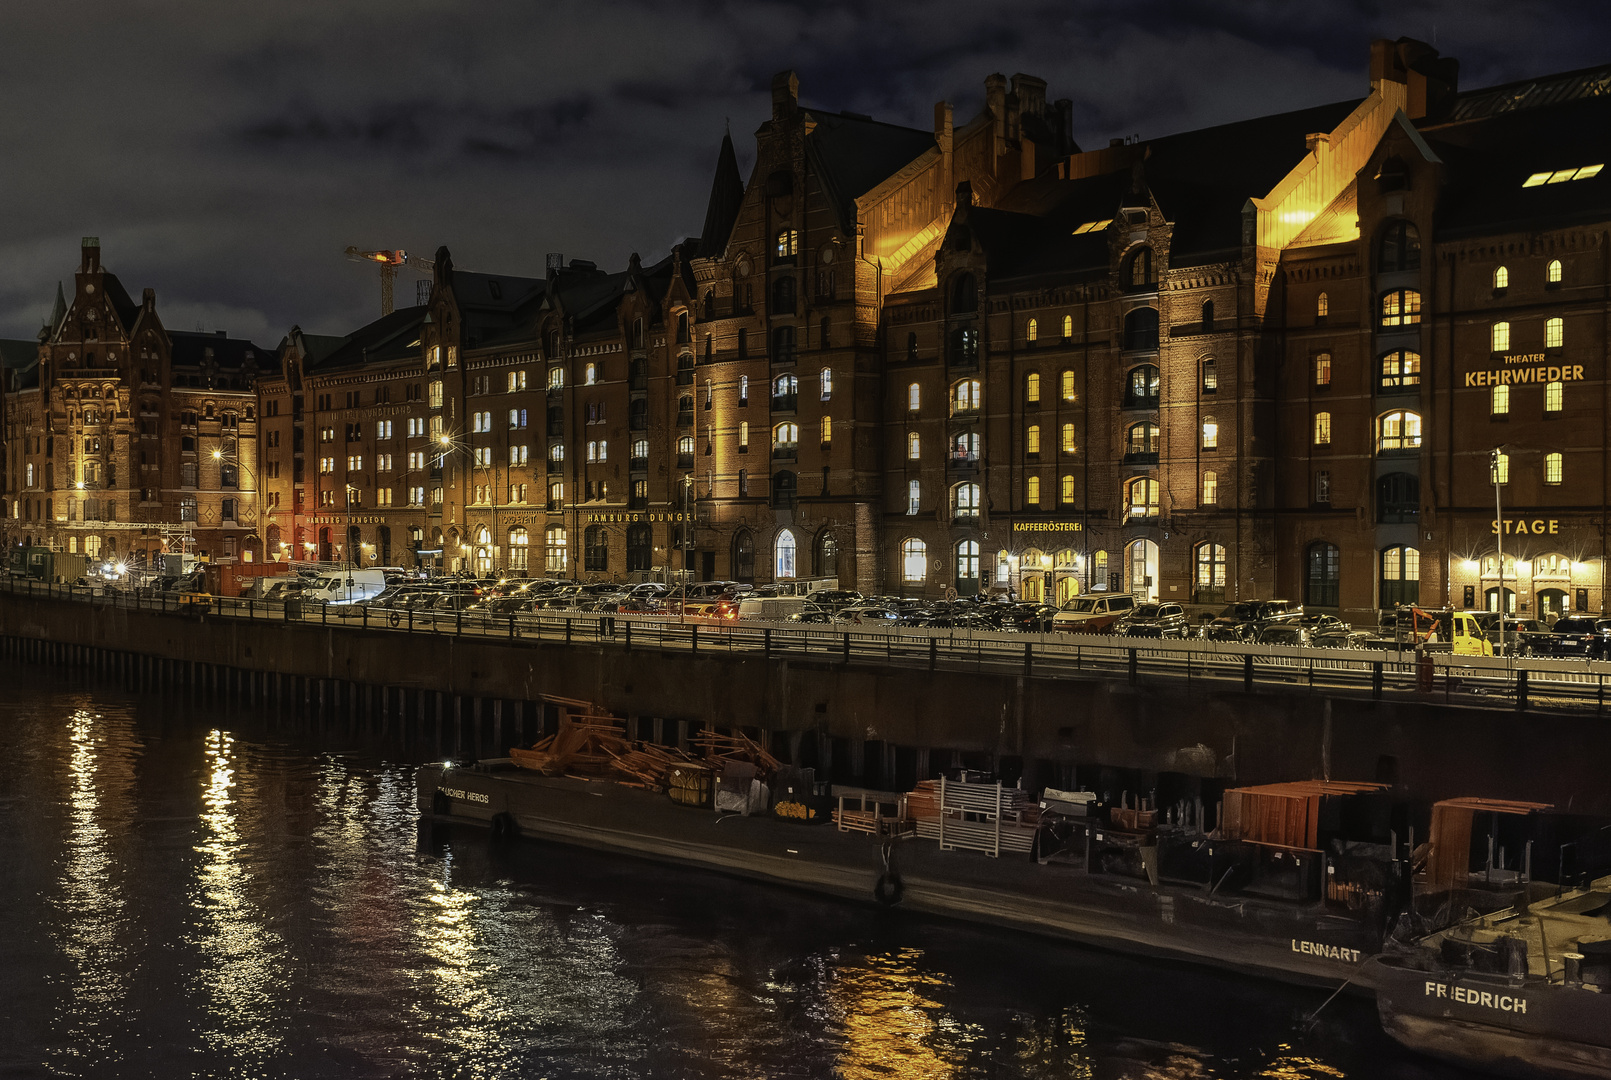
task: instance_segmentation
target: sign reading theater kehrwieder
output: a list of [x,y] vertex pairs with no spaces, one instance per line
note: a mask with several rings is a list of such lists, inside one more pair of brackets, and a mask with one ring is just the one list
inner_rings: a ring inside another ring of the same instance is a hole
[[1553,364],[1544,363],[1548,357],[1542,353],[1508,354],[1503,356],[1504,369],[1466,372],[1464,385],[1468,388],[1518,384],[1580,381],[1585,378],[1583,365]]

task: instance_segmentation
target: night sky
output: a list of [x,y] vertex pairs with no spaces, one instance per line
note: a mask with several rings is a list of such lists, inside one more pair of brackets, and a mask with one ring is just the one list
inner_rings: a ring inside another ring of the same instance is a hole
[[[99,235],[106,263],[133,293],[152,286],[169,329],[224,329],[272,348],[290,326],[339,335],[379,314],[376,272],[342,257],[345,246],[402,247],[427,257],[445,243],[463,268],[540,276],[546,251],[621,269],[632,250],[651,260],[700,227],[719,141],[729,119],[745,174],[753,161],[753,130],[768,117],[770,76],[791,66],[800,74],[802,103],[928,129],[936,100],[953,101],[958,127],[980,111],[986,74],[1026,72],[1049,80],[1048,97],[1075,101],[1075,137],[1085,148],[1365,95],[1368,40],[1414,35],[1461,59],[1463,88],[1611,62],[1611,33],[1603,3],[1503,0],[1114,3],[1020,0],[1002,5],[972,2],[629,3],[282,0],[258,4],[84,0],[65,4],[7,2],[0,11],[0,255],[0,336],[33,338],[48,313],[57,281],[72,278],[81,235]],[[415,275],[399,275],[398,304],[412,303]]]

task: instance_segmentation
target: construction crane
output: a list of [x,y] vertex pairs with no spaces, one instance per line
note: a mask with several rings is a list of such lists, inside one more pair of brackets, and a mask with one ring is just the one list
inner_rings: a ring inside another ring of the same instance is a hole
[[352,261],[374,263],[380,266],[382,315],[390,315],[394,309],[393,289],[397,268],[403,266],[428,275],[434,272],[434,262],[424,258],[411,255],[402,249],[362,251],[354,245],[345,249],[346,256]]

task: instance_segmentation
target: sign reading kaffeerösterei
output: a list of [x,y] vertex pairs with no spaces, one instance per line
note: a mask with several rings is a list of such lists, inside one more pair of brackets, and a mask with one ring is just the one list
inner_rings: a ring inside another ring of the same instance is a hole
[[1583,365],[1545,363],[1548,357],[1544,353],[1503,354],[1504,369],[1473,371],[1465,373],[1465,387],[1472,388],[1520,384],[1580,381],[1585,378]]
[[1014,522],[1012,527],[1014,532],[1083,532],[1083,523],[1075,521],[1026,521],[1024,522]]

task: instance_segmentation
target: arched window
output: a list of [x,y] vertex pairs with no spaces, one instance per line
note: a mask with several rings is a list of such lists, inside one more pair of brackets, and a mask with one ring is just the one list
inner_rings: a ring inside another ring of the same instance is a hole
[[1038,456],[1040,452],[1040,425],[1030,425],[1026,428],[1025,447],[1026,454],[1033,457]]
[[951,313],[955,314],[976,312],[978,308],[977,286],[972,274],[964,273],[959,275],[953,280],[950,293],[951,297]]
[[1156,454],[1158,450],[1159,429],[1158,425],[1149,421],[1143,421],[1131,425],[1127,430],[1125,450],[1127,456]]
[[1381,523],[1414,523],[1419,517],[1419,479],[1416,475],[1400,472],[1384,474],[1377,481],[1377,521]]
[[1123,275],[1123,280],[1129,289],[1142,289],[1156,284],[1156,279],[1153,263],[1153,254],[1149,246],[1141,246],[1129,255]]
[[1508,321],[1498,321],[1493,324],[1491,331],[1491,351],[1498,353],[1505,352],[1510,349],[1510,325]]
[[796,289],[795,280],[792,275],[784,275],[776,279],[772,284],[770,313],[776,315],[792,315],[796,313]]
[[950,335],[952,363],[956,365],[977,365],[978,359],[979,329],[972,325],[965,325],[954,328]]
[[1313,444],[1317,446],[1329,445],[1331,441],[1331,414],[1327,411],[1315,412],[1313,424]]
[[1557,284],[1561,283],[1563,276],[1563,270],[1562,261],[1558,260],[1551,260],[1547,266],[1546,279],[1547,284]]
[[1421,322],[1421,296],[1418,291],[1411,289],[1400,289],[1387,292],[1382,295],[1380,303],[1380,323],[1383,328],[1417,325]]
[[776,410],[793,411],[797,405],[798,379],[792,374],[787,374],[777,377],[772,384],[772,408]]
[[955,462],[962,463],[975,463],[979,460],[981,441],[980,436],[973,432],[964,432],[956,436],[952,444],[952,457]]
[[798,231],[793,229],[785,229],[778,232],[775,238],[774,254],[776,260],[788,260],[796,257],[798,249]]
[[793,579],[797,577],[797,543],[792,531],[785,528],[779,532],[775,546],[774,571],[774,580]]
[[1030,318],[1026,325],[1026,341],[1032,344],[1036,342],[1038,337],[1038,324],[1036,319]]
[[1204,417],[1201,426],[1201,440],[1202,450],[1217,450],[1218,427],[1216,418],[1211,415]]
[[1159,347],[1159,317],[1157,309],[1148,306],[1131,310],[1125,317],[1123,340],[1122,347],[1127,350],[1157,351]]
[[1060,450],[1066,454],[1072,454],[1077,452],[1076,427],[1071,421],[1060,426]]
[[1316,303],[1316,315],[1317,319],[1325,319],[1329,314],[1329,298],[1327,293],[1323,291],[1318,295]]
[[1557,380],[1546,383],[1544,399],[1544,412],[1549,413],[1557,413],[1563,409],[1564,385],[1562,381]]
[[1159,485],[1156,480],[1146,477],[1138,477],[1129,481],[1126,487],[1126,498],[1127,516],[1132,519],[1139,519],[1156,517],[1158,513],[1159,495]]
[[952,400],[952,414],[956,415],[972,413],[979,410],[981,402],[981,382],[976,379],[961,380],[953,387]]
[[1503,384],[1491,387],[1491,416],[1501,416],[1509,414],[1510,386]]
[[1036,373],[1028,373],[1025,379],[1025,403],[1031,405],[1040,403],[1040,375]]
[[703,320],[712,322],[715,318],[715,300],[713,290],[707,290],[703,298]]
[[1508,484],[1509,474],[1509,454],[1503,451],[1495,451],[1490,461],[1490,483],[1500,485]]
[[820,577],[836,577],[838,572],[838,553],[837,540],[831,531],[825,529],[817,535],[814,547],[814,575]]
[[1065,474],[1060,478],[1059,493],[1059,501],[1062,506],[1071,506],[1075,503],[1076,487],[1076,477],[1072,474]]
[[545,533],[546,549],[545,568],[548,573],[564,573],[568,567],[568,542],[566,529],[559,526],[549,526]]
[[528,554],[529,550],[529,533],[525,527],[513,527],[508,534],[508,565],[510,570],[527,571],[529,566]]
[[796,504],[798,488],[798,479],[796,473],[786,470],[782,470],[772,475],[772,506],[776,509],[792,509]]
[[1340,579],[1340,552],[1337,546],[1320,540],[1308,546],[1306,553],[1306,571],[1304,604],[1313,607],[1339,607]]
[[1493,289],[1497,292],[1502,291],[1508,288],[1509,280],[1508,268],[1504,266],[1498,266],[1493,273]]
[[684,435],[678,438],[677,449],[679,460],[679,468],[690,468],[695,454],[695,438],[691,435]]
[[1064,315],[1062,322],[1062,331],[1061,335],[1064,340],[1068,340],[1072,338],[1073,334],[1073,320],[1071,315]]
[[1564,319],[1557,317],[1547,319],[1545,326],[1545,338],[1544,343],[1546,348],[1561,348],[1564,343]]
[[1419,551],[1413,547],[1395,546],[1386,548],[1381,554],[1379,597],[1379,607],[1386,609],[1402,604],[1417,604],[1419,600]]
[[1226,579],[1226,549],[1223,545],[1206,542],[1197,545],[1194,549],[1195,576],[1193,602],[1200,604],[1224,602]]
[[680,344],[690,343],[690,319],[687,311],[678,313],[677,320],[676,342]]
[[1421,251],[1418,231],[1414,224],[1404,219],[1398,219],[1388,223],[1381,233],[1378,246],[1378,272],[1383,273],[1419,269],[1421,260]]
[[773,329],[771,338],[772,350],[772,362],[777,363],[794,363],[796,359],[796,332],[794,326],[780,326]]
[[1159,396],[1159,370],[1155,365],[1147,364],[1130,369],[1123,406],[1129,408],[1140,408],[1157,407]]
[[1552,485],[1562,484],[1563,476],[1563,455],[1559,452],[1545,453],[1544,462],[1544,483]]
[[909,432],[907,438],[907,452],[909,460],[919,460],[921,456],[921,438],[918,432]]
[[1214,302],[1211,300],[1205,300],[1202,305],[1202,328],[1204,332],[1212,332],[1214,325]]
[[792,422],[783,422],[773,427],[773,446],[774,456],[792,455],[797,451],[798,437],[798,425]]
[[1379,360],[1380,370],[1379,385],[1381,390],[1392,390],[1418,386],[1421,381],[1421,357],[1419,353],[1411,350],[1394,350],[1383,355]]
[[652,527],[647,523],[640,522],[629,525],[627,529],[626,542],[627,571],[648,571],[653,565],[652,535]]
[[732,574],[735,579],[744,582],[752,582],[754,578],[754,538],[748,529],[740,529],[733,539]]
[[907,407],[909,412],[915,413],[919,411],[921,399],[921,389],[919,383],[911,383],[908,388],[907,395]]
[[[280,553],[282,541],[282,533],[278,524],[271,524],[267,527],[266,534],[267,551],[271,556]],[[0,502],[0,515],[3,515],[4,504]]]
[[1405,410],[1387,413],[1379,418],[1377,424],[1377,451],[1383,453],[1390,453],[1416,450],[1421,446],[1422,424],[1420,414]]
[[1204,470],[1201,487],[1201,503],[1206,506],[1217,505],[1217,472],[1213,470]]
[[960,483],[953,488],[953,518],[970,523],[978,518],[981,504],[981,489],[977,483]]
[[1318,388],[1328,388],[1332,381],[1332,355],[1328,352],[1320,352],[1313,357],[1313,367],[1314,385]]
[[903,584],[921,584],[926,581],[927,573],[926,544],[921,539],[911,538],[901,542],[901,571]]
[[1039,476],[1028,476],[1026,480],[1026,502],[1030,507],[1038,509],[1041,501],[1040,480]]
[[1060,396],[1064,402],[1074,402],[1076,397],[1075,374],[1073,370],[1064,370],[1060,376]]
[[915,479],[908,482],[907,516],[914,516],[920,512],[921,492],[921,482]]
[[959,595],[971,595],[979,593],[980,551],[978,542],[973,540],[964,540],[956,545],[956,568],[955,585]]
[[824,415],[820,421],[820,444],[825,447],[831,444],[832,438],[832,421],[830,416]]
[[831,368],[822,368],[819,373],[819,390],[820,400],[825,401],[831,400],[833,389],[833,374]]

